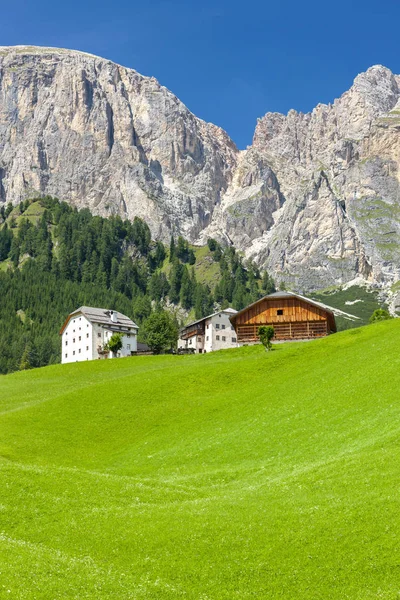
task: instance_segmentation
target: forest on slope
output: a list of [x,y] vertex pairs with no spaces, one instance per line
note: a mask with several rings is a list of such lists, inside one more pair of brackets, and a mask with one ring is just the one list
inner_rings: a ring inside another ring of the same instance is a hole
[[[191,247],[180,235],[176,240],[172,235],[169,249],[161,241],[152,241],[149,226],[137,216],[132,223],[115,215],[108,218],[92,215],[88,209],[78,210],[54,197],[26,200],[15,208],[10,204],[0,208],[0,374],[20,369],[21,364],[37,367],[60,362],[59,330],[66,316],[82,304],[116,309],[134,319],[139,325],[140,338],[145,339],[146,321],[153,311],[168,310],[174,314],[178,327],[185,320],[204,317],[218,307],[231,306],[239,310],[251,302],[275,289],[273,281],[266,271],[263,275],[251,261],[245,263],[233,246],[224,248],[214,240],[209,239],[204,260],[204,250]],[[195,255],[203,257],[200,262]]]

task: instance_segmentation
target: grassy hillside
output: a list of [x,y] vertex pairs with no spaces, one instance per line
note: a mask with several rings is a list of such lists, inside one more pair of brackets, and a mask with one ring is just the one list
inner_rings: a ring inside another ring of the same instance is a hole
[[142,357],[50,367],[0,378],[0,597],[16,599],[170,599],[223,600],[259,598],[363,600],[399,598],[400,574],[399,530],[400,500],[398,491],[400,455],[400,320],[347,331],[316,342],[280,345],[267,355],[260,346],[196,356]]
[[383,308],[387,308],[386,304],[380,299],[378,291],[364,286],[355,285],[344,289],[340,287],[322,291],[318,293],[312,293],[314,299],[353,315],[359,317],[359,321],[354,321],[341,317],[336,317],[337,326],[339,331],[367,324],[372,314],[376,309]]

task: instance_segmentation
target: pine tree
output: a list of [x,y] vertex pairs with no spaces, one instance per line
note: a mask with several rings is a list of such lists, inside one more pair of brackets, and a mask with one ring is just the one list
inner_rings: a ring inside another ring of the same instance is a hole
[[180,303],[184,309],[190,309],[193,305],[193,298],[194,292],[191,278],[188,271],[186,265],[183,269],[181,282],[180,295]]
[[30,346],[31,345],[27,344],[26,345],[19,364],[19,370],[27,370],[32,368],[32,366],[30,362]]
[[248,304],[246,296],[246,289],[242,282],[236,282],[233,293],[232,302],[233,307],[237,310],[241,310]]
[[149,297],[145,295],[139,295],[134,298],[132,305],[133,309],[133,314],[135,319],[138,323],[142,323],[143,320],[148,318],[152,312],[151,301]]
[[266,270],[263,275],[262,280],[261,287],[265,294],[266,295],[270,294],[276,291],[275,284],[274,280],[272,278]]
[[118,260],[114,257],[113,257],[111,262],[110,281],[110,288],[113,288],[116,281],[117,281],[119,270],[119,265]]
[[4,260],[8,257],[11,247],[13,236],[12,232],[9,229],[6,222],[3,227],[0,231],[0,261]]
[[187,262],[188,258],[188,244],[181,235],[180,237],[179,235],[176,248],[176,256],[183,262]]
[[170,287],[169,294],[169,298],[172,303],[177,304],[179,303],[180,295],[181,283],[183,271],[183,265],[179,261],[176,256],[173,262],[169,280]]
[[210,288],[206,285],[198,283],[194,295],[194,299],[195,315],[196,319],[202,318],[213,312],[213,300]]
[[15,268],[19,265],[20,250],[19,242],[16,236],[13,236],[10,249],[9,256]]
[[194,252],[193,249],[189,249],[188,256],[188,262],[190,265],[194,265],[196,261],[196,257]]
[[65,245],[61,245],[58,255],[60,277],[63,279],[67,279],[71,276],[70,265],[70,261],[67,249]]
[[175,242],[174,237],[175,236],[171,235],[170,245],[169,252],[169,262],[172,263],[175,257],[176,252],[175,249]]

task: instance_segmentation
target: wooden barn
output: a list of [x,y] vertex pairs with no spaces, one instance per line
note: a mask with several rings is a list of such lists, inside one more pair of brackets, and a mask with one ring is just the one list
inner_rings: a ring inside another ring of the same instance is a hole
[[262,325],[273,325],[275,332],[274,340],[282,340],[311,339],[325,336],[337,331],[333,309],[321,303],[290,292],[275,292],[257,301],[238,312],[230,318],[232,324],[237,334],[237,343],[250,343],[258,341],[258,328]]

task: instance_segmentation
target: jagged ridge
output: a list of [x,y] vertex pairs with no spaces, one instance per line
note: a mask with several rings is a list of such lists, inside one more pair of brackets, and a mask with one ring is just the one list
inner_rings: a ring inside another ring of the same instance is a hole
[[357,77],[351,89],[329,105],[319,105],[310,113],[268,113],[258,121],[252,146],[240,153],[224,130],[198,119],[170,92],[158,82],[112,62],[80,52],[46,48],[18,47],[0,49],[0,201],[16,203],[34,193],[52,194],[102,215],[117,213],[132,219],[136,214],[150,222],[153,236],[166,239],[172,230],[194,241],[203,241],[210,235],[226,239],[300,292],[345,283],[357,277],[387,287],[399,280],[399,185],[398,172],[400,109],[399,77],[383,66],[375,66]]

